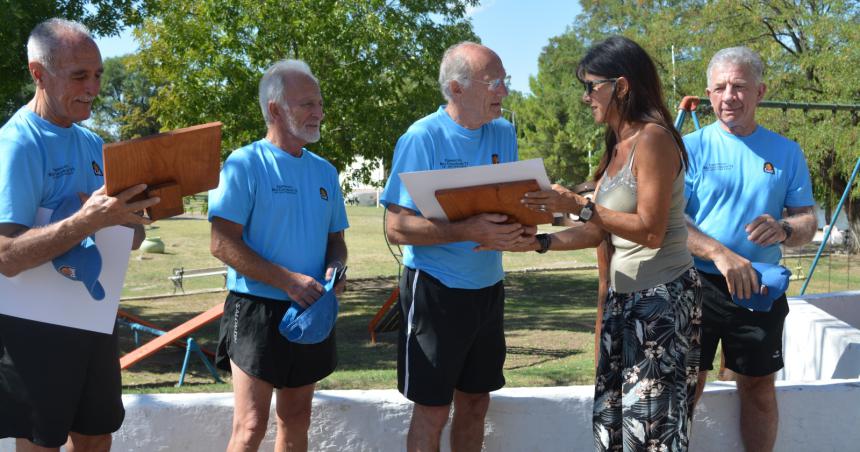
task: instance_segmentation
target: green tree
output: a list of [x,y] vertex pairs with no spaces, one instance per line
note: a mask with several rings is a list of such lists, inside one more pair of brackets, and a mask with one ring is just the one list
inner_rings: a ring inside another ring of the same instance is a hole
[[27,66],[26,43],[32,29],[39,23],[49,18],[58,17],[79,21],[87,25],[96,36],[117,35],[125,24],[135,23],[142,8],[141,2],[133,0],[100,0],[78,1],[46,0],[0,0],[0,44],[0,72],[3,76],[0,80],[0,123],[5,123],[11,115],[31,98],[34,90]]
[[389,162],[397,137],[416,119],[432,111],[442,101],[435,80],[440,57],[447,46],[465,39],[477,40],[469,21],[464,19],[466,6],[478,4],[476,0],[405,0],[396,2],[379,0],[312,0],[287,2],[272,0],[205,0],[190,2],[171,0],[154,0],[148,4],[150,14],[136,34],[141,44],[140,59],[147,77],[163,85],[152,101],[152,109],[165,129],[218,120],[224,123],[223,137],[225,153],[261,137],[265,130],[258,102],[258,83],[263,71],[275,61],[285,58],[299,58],[307,61],[319,79],[326,106],[321,142],[315,146],[341,170],[358,154],[371,161],[381,157]]
[[517,131],[521,158],[543,157],[550,179],[568,185],[579,183],[591,177],[590,170],[598,157],[591,152],[598,149],[603,128],[594,125],[590,110],[581,102],[582,87],[575,75],[576,64],[585,52],[580,39],[571,32],[552,39],[539,57],[537,76],[530,79],[531,96],[523,96],[519,93],[512,93],[507,102],[508,108],[516,112],[518,121]]
[[104,62],[104,70],[101,80],[101,93],[94,108],[91,123],[92,128],[108,142],[131,139],[156,134],[160,131],[161,126],[150,110],[150,100],[157,93],[159,86],[153,83],[140,71],[136,55],[124,55],[126,56],[107,58]]

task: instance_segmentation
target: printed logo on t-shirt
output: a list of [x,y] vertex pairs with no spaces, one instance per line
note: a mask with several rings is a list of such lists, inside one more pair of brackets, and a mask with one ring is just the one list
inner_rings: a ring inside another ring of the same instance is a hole
[[276,185],[272,187],[272,193],[277,194],[290,194],[295,195],[299,191],[295,187],[288,185]]
[[774,165],[770,162],[765,162],[763,168],[763,172],[771,174],[775,174]]
[[328,195],[326,189],[320,186],[319,191],[321,199],[328,201]]
[[497,154],[492,154],[492,164],[499,164],[500,162],[499,155]]
[[59,167],[53,168],[48,172],[48,176],[54,179],[59,179],[60,177],[69,176],[73,175],[75,172],[75,168],[68,164]]
[[709,163],[703,166],[703,171],[725,171],[732,170],[734,165],[730,163]]
[[438,164],[442,168],[461,168],[470,166],[470,162],[459,158],[457,159],[445,159]]
[[91,162],[93,163],[91,163],[94,174],[94,175],[99,176],[103,176],[103,174],[102,170],[98,164],[94,161]]

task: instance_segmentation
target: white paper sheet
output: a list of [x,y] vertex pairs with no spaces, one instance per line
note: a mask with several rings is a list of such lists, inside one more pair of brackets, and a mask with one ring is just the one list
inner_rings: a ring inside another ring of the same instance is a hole
[[[133,233],[132,229],[122,226],[115,226],[98,231],[95,235],[95,241],[102,258],[102,267],[99,280],[105,291],[105,299],[98,301],[93,299],[82,283],[65,278],[56,271],[50,261],[11,278],[0,276],[0,314],[109,334],[113,332],[120,297],[130,255]],[[45,225],[51,217],[52,210],[40,208],[36,218],[36,225]]]
[[551,189],[551,184],[546,172],[542,158],[514,162],[449,169],[399,173],[401,180],[423,216],[427,218],[438,219],[448,219],[434,195],[437,190],[516,181],[535,179],[541,188],[547,190]]

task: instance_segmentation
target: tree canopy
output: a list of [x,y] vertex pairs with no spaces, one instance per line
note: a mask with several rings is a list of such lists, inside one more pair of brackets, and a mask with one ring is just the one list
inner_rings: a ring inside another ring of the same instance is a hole
[[160,133],[161,126],[150,110],[151,99],[158,91],[159,85],[148,79],[135,63],[136,59],[134,55],[124,56],[104,59],[104,71],[101,78],[101,92],[94,107],[90,125],[106,142],[126,140]]
[[258,101],[258,82],[264,70],[277,60],[288,58],[305,59],[320,81],[325,107],[321,142],[312,146],[341,169],[357,155],[369,160],[390,159],[396,140],[414,120],[432,111],[442,100],[435,80],[441,55],[447,46],[465,39],[478,40],[465,16],[466,6],[478,4],[476,0],[315,0],[286,2],[274,0],[203,0],[197,1],[155,0],[148,2],[148,15],[135,33],[142,45],[137,58],[146,76],[162,85],[151,101],[152,112],[166,129],[217,120],[223,122],[224,151],[229,151],[264,136],[265,129]]

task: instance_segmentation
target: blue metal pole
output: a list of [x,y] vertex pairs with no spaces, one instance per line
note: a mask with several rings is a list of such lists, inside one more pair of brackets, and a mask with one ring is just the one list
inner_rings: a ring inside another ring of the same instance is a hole
[[189,337],[188,336],[187,341],[186,352],[184,357],[178,383],[174,386],[179,387],[183,385],[188,363],[192,349],[193,343],[193,338]]
[[829,236],[844,203],[850,194],[853,183],[860,169],[860,159],[859,157],[854,168],[845,190],[838,204],[830,224],[825,233],[809,271],[808,276],[803,285],[800,292],[800,296],[804,294],[810,281],[812,278],[816,267],[824,248],[829,240]]
[[674,126],[679,132],[683,126],[684,123],[686,118],[686,110],[681,109],[683,110],[679,110],[678,115],[676,118]]

